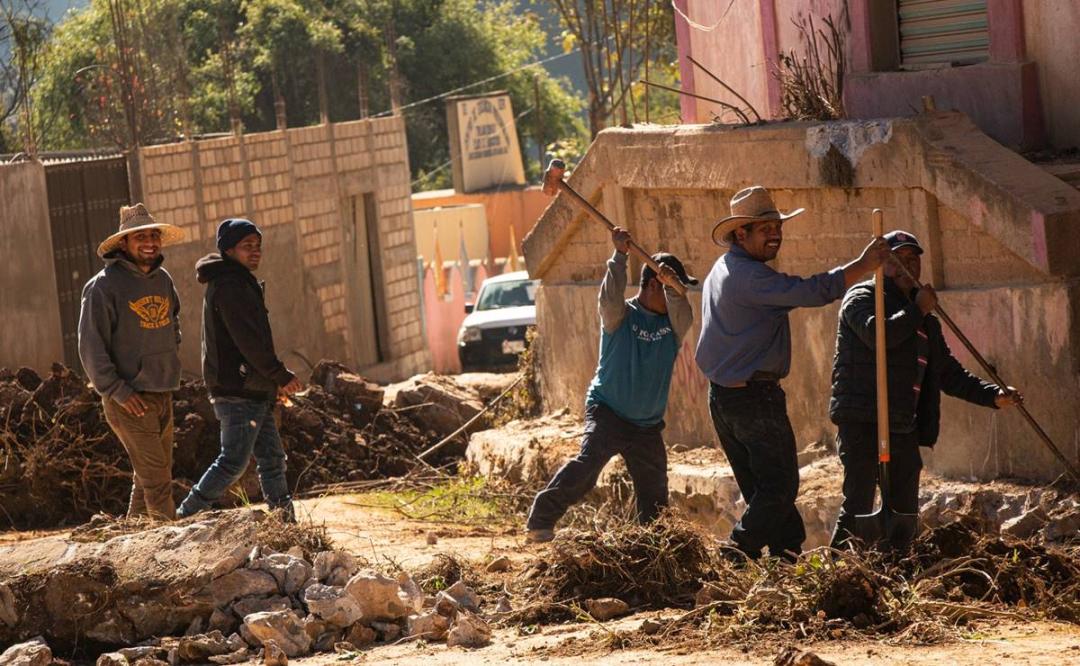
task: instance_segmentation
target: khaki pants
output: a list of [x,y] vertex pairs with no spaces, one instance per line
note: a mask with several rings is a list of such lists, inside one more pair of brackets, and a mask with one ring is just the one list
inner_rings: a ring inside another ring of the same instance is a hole
[[117,402],[108,398],[103,400],[104,412],[107,422],[119,438],[129,457],[133,468],[133,485],[127,516],[132,517],[146,515],[155,519],[176,519],[175,506],[172,493],[173,419],[172,392],[139,394],[148,407],[144,416],[138,417],[131,415]]

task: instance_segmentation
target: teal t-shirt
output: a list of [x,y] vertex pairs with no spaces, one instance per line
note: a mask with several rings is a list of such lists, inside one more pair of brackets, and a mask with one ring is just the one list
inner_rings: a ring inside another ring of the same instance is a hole
[[586,405],[603,404],[625,420],[640,426],[650,426],[661,422],[665,413],[673,367],[680,346],[668,315],[654,313],[646,309],[635,298],[626,301],[626,313],[617,329],[609,333],[601,328],[601,336],[598,367],[587,392]]

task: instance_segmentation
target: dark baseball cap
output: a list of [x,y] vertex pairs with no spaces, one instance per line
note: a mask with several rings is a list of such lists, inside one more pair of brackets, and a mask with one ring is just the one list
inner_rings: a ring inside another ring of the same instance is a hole
[[918,254],[922,254],[923,250],[917,238],[912,234],[908,232],[900,230],[895,230],[883,235],[890,247],[890,249],[894,251],[902,247],[912,247],[916,249]]
[[[699,280],[688,275],[685,268],[680,260],[672,254],[661,252],[652,255],[652,259],[659,264],[668,266],[674,270],[682,283],[689,285],[699,285]],[[646,264],[642,266],[641,279],[642,284],[655,277],[656,273],[653,269]]]

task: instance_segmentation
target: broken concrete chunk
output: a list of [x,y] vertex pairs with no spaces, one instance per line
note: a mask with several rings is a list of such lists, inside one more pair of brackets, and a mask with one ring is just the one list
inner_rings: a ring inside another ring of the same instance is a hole
[[204,662],[211,656],[222,655],[232,652],[238,647],[230,644],[221,631],[213,631],[206,634],[191,636],[186,636],[180,639],[177,645],[178,656],[182,661],[193,662]]
[[459,580],[447,589],[439,592],[436,596],[435,609],[442,614],[450,616],[455,612],[463,609],[474,612],[479,612],[479,599],[473,590]]
[[447,636],[447,647],[459,646],[471,648],[477,648],[487,646],[491,641],[491,629],[487,622],[478,616],[467,612],[459,614]]
[[409,616],[407,624],[407,636],[430,641],[441,641],[445,639],[450,628],[450,619],[433,611],[429,611],[422,614]]
[[215,579],[232,572],[242,566],[248,561],[249,549],[246,545],[238,545],[230,553],[222,558],[214,564],[211,570],[211,578]]
[[154,646],[137,646],[135,647],[123,648],[116,651],[130,661],[134,662],[140,659],[153,656],[160,651],[164,653],[161,648]]
[[363,618],[363,612],[359,603],[351,596],[345,593],[345,588],[336,586],[329,586],[316,583],[305,590],[303,594],[303,600],[309,612],[313,615],[336,627],[344,628],[352,625]]
[[249,649],[245,647],[227,654],[210,656],[207,660],[212,663],[224,666],[246,662],[251,658],[251,653]]
[[278,585],[280,592],[286,595],[292,595],[299,591],[304,582],[313,575],[312,566],[304,560],[288,554],[273,554],[257,559],[251,564],[252,569],[266,572],[273,576]]
[[208,590],[212,594],[215,605],[220,608],[244,597],[257,597],[270,595],[278,592],[278,584],[274,577],[268,573],[251,569],[239,569],[215,580],[208,586]]
[[118,652],[100,654],[95,663],[95,666],[130,666],[130,661],[122,654]]
[[288,597],[280,596],[273,596],[269,597],[246,597],[238,600],[231,607],[234,613],[241,618],[253,613],[288,610],[292,609],[292,603]]
[[293,611],[275,611],[251,614],[244,618],[244,625],[253,637],[265,648],[267,641],[273,641],[290,657],[298,657],[307,654],[311,649],[312,642],[305,630],[299,617]]
[[319,636],[326,632],[329,626],[324,620],[320,619],[313,615],[309,615],[303,619],[302,623],[305,631],[313,642],[318,636]]
[[1075,539],[1080,532],[1080,509],[1075,508],[1066,513],[1058,513],[1051,517],[1043,531],[1046,541],[1064,541],[1070,539]]
[[355,574],[345,586],[345,592],[355,600],[359,606],[364,620],[393,620],[403,618],[413,612],[410,600],[398,582],[381,574],[369,571]]
[[28,641],[12,645],[5,650],[0,656],[0,664],[7,666],[48,666],[52,661],[52,652],[43,637],[39,636]]
[[401,589],[399,596],[408,609],[410,613],[418,612],[423,608],[425,595],[416,582],[405,572],[400,572],[397,578],[397,581]]
[[344,586],[357,569],[356,559],[349,553],[342,551],[325,551],[317,554],[314,561],[313,574],[318,581],[328,585],[337,585]]
[[413,407],[409,412],[410,418],[432,430],[441,438],[450,435],[477,414],[483,407],[475,393],[464,388],[451,378],[428,373],[424,375],[411,378],[407,383],[399,388],[394,400],[395,407]]
[[264,655],[263,662],[264,666],[288,666],[288,656],[284,649],[278,645],[276,641],[272,639],[268,639],[264,646]]
[[486,567],[486,571],[492,573],[503,572],[509,570],[511,567],[511,562],[510,558],[504,555],[505,556],[500,556],[492,560]]
[[14,628],[18,623],[19,619],[19,615],[16,608],[15,597],[9,586],[5,583],[0,583],[0,623]]
[[344,634],[344,630],[336,627],[331,627],[315,640],[313,646],[314,651],[319,652],[326,652],[333,651],[335,645],[342,641]]
[[629,607],[627,603],[619,599],[613,598],[601,598],[597,599],[589,599],[585,601],[586,611],[595,619],[602,622],[627,614],[629,611]]
[[1028,539],[1040,529],[1048,520],[1048,516],[1041,508],[1037,507],[1015,517],[1009,519],[1004,522],[1001,527],[1001,533],[1020,539]]

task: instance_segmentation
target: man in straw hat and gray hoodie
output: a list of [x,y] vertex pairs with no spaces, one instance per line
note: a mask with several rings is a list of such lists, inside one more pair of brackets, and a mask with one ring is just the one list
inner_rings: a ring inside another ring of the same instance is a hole
[[128,509],[128,517],[147,515],[154,519],[175,519],[175,506],[172,495],[173,414],[171,393],[179,388],[181,367],[178,351],[180,340],[179,299],[170,275],[163,269],[162,247],[182,240],[184,232],[176,226],[157,222],[142,203],[120,208],[120,230],[103,241],[96,250],[107,266],[89,280],[83,290],[78,335],[80,361],[96,392],[102,397],[105,418],[129,455],[133,470],[133,486]]
[[783,222],[804,212],[802,208],[786,213],[779,212],[768,190],[757,185],[737,192],[730,202],[731,214],[713,226],[712,241],[729,250],[716,261],[704,283],[702,328],[696,352],[697,363],[710,382],[709,407],[718,436],[747,506],[731,536],[732,555],[759,558],[767,545],[771,556],[793,559],[801,550],[806,531],[795,504],[799,481],[795,439],[786,410],[785,394],[778,382],[789,373],[791,356],[789,312],[796,307],[820,307],[840,298],[849,287],[874,270],[887,258],[890,248],[883,238],[872,239],[855,261],[806,278],[781,274],[766,263],[775,259],[781,247]]

